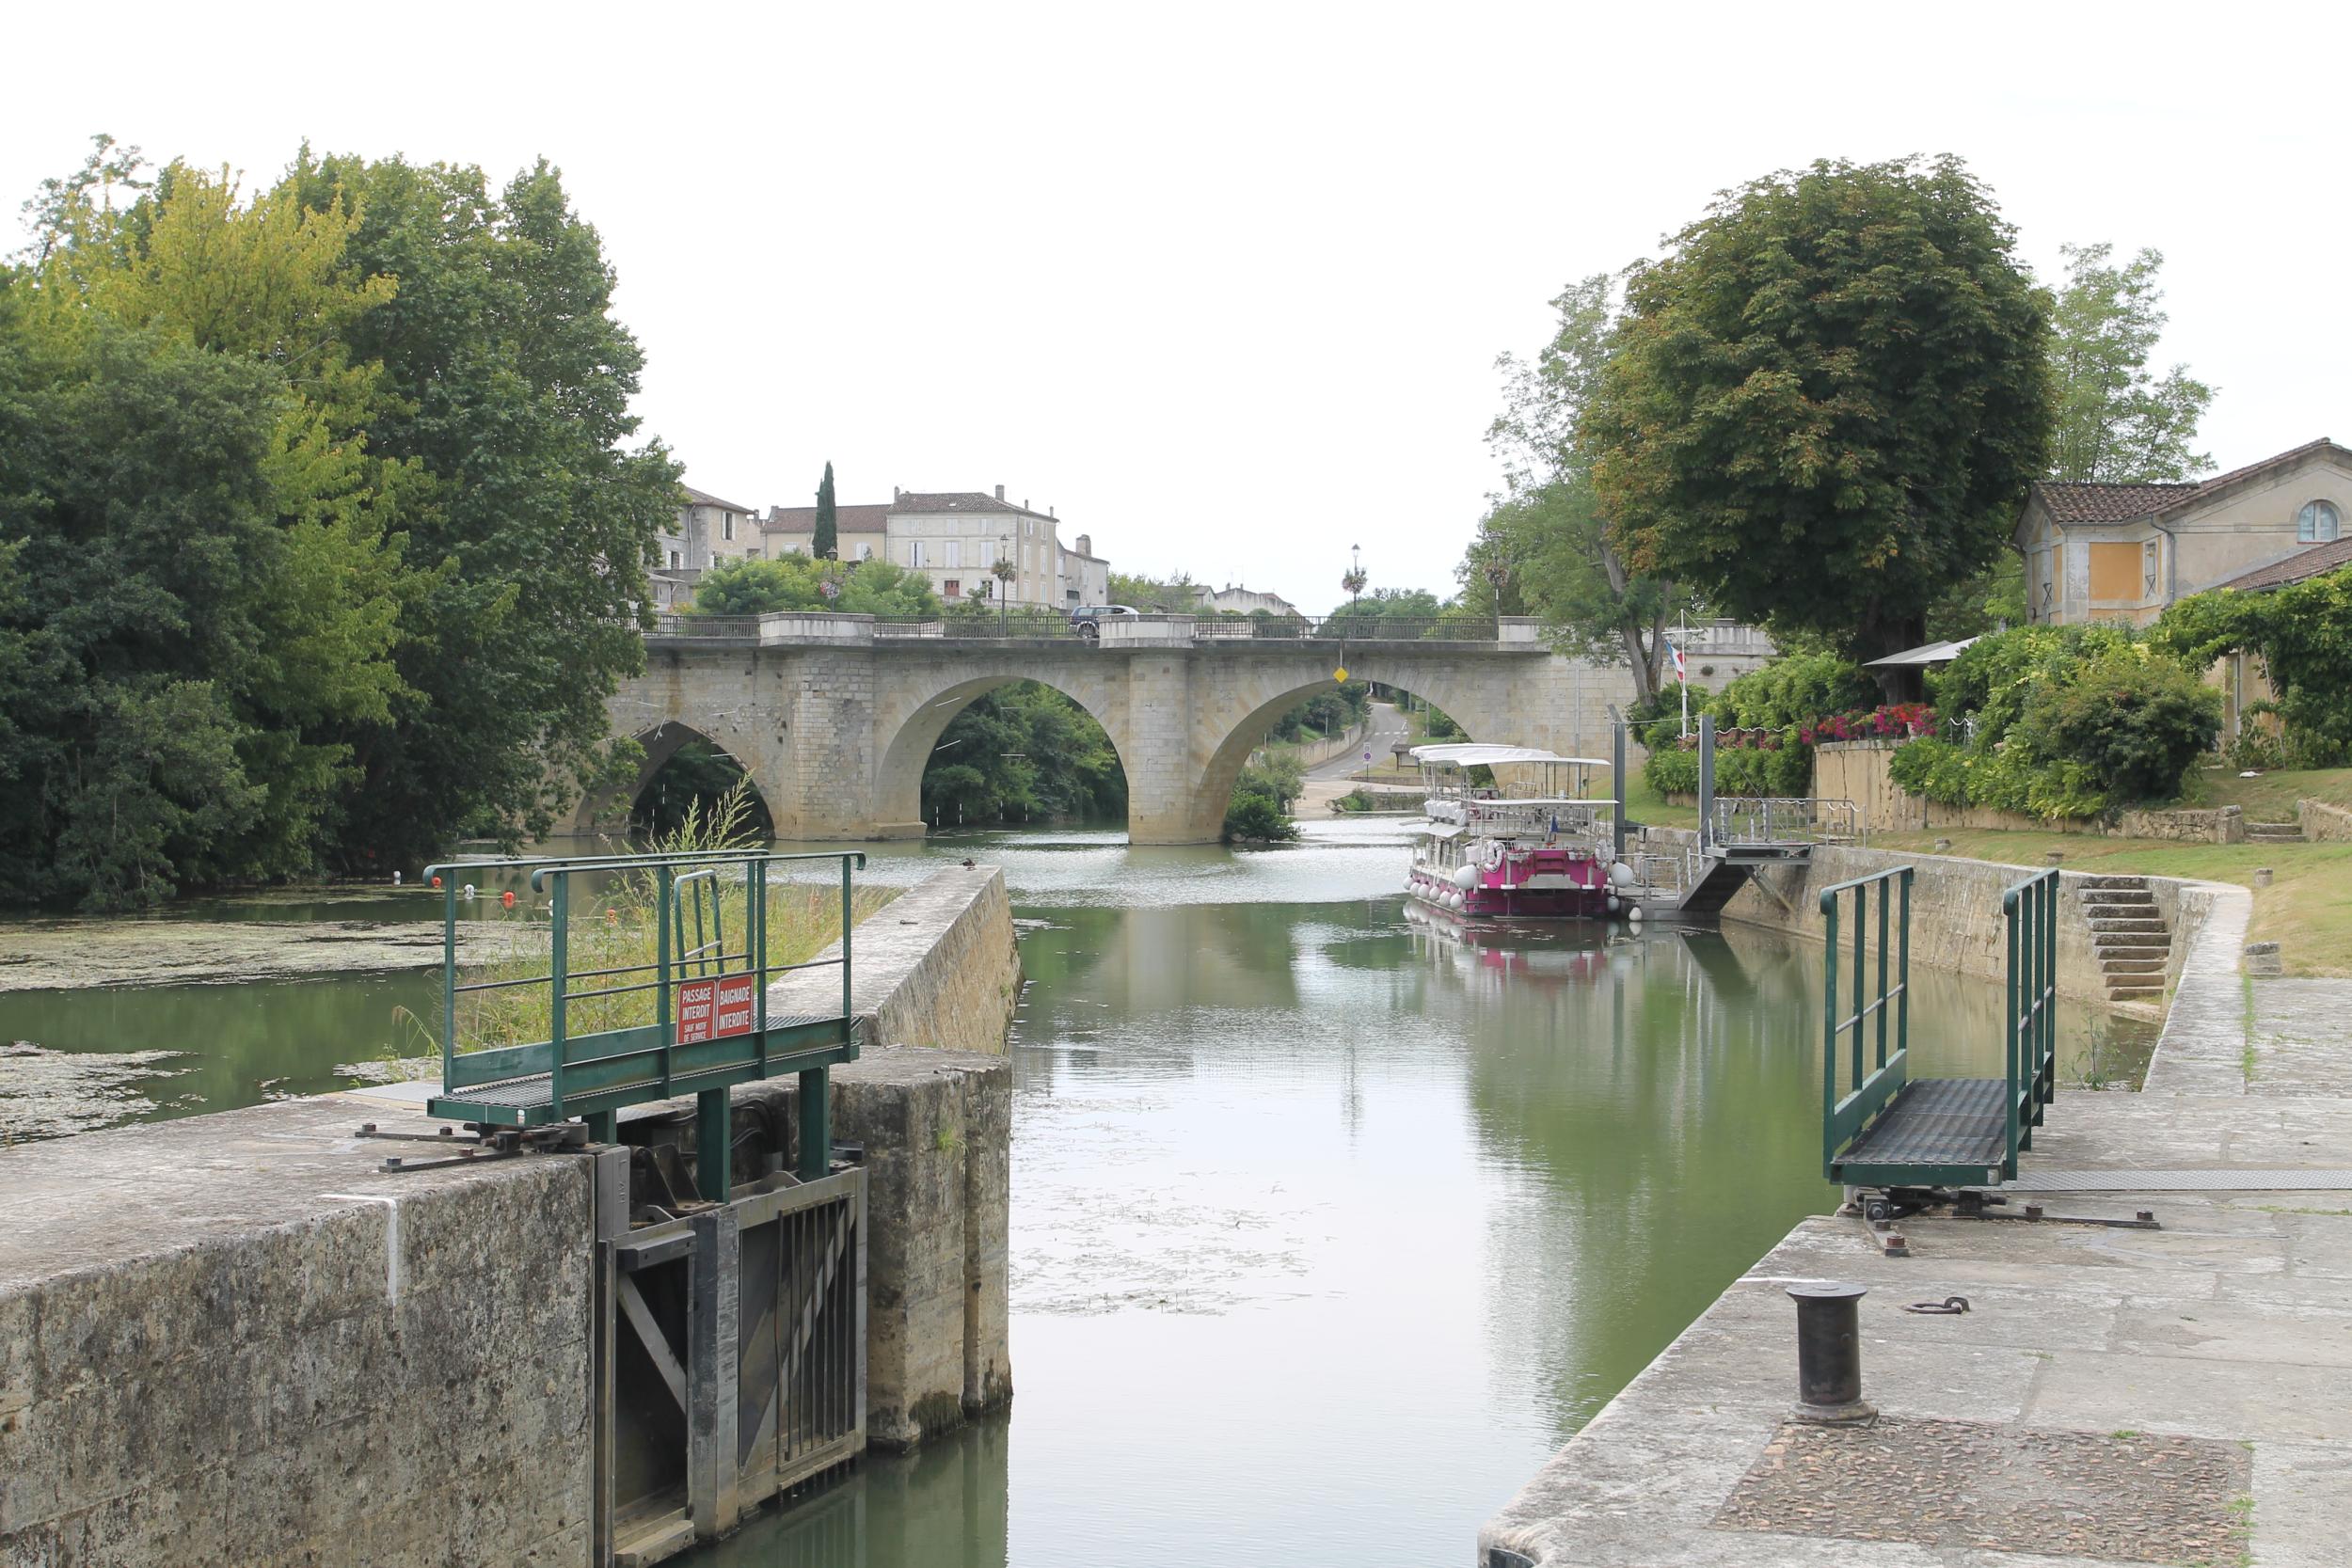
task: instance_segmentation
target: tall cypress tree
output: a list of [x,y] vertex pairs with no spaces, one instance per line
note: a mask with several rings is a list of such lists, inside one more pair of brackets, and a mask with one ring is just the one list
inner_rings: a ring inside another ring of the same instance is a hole
[[834,554],[837,547],[836,514],[834,471],[828,460],[816,498],[816,516],[811,548],[814,558],[823,560]]

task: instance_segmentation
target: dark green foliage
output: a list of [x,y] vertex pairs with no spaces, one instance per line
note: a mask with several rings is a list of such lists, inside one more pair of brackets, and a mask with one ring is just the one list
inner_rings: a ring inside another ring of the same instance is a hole
[[430,481],[408,516],[410,560],[437,570],[404,610],[399,672],[416,694],[392,721],[350,732],[363,782],[351,795],[338,862],[418,859],[438,848],[454,828],[512,838],[539,832],[605,758],[605,697],[644,661],[639,635],[658,531],[675,513],[679,469],[658,441],[630,449],[640,422],[628,410],[644,356],[610,310],[613,278],[596,231],[572,212],[558,172],[543,161],[494,193],[479,167],[335,157],[297,163],[291,178],[309,207],[358,207],[352,264],[399,280],[395,302],[358,319],[349,337],[353,356],[383,365],[382,398],[367,431],[371,451],[418,467]]
[[[812,557],[789,554],[774,559],[751,559],[724,562],[708,569],[697,582],[692,613],[746,617],[772,611],[809,611],[826,610],[890,617],[938,617],[943,610],[926,577],[878,558],[845,567]],[[830,595],[824,591],[829,583],[836,591]]]
[[1361,723],[1369,712],[1370,688],[1366,682],[1353,680],[1311,697],[1281,715],[1271,728],[1271,739],[1282,742],[1318,740],[1341,735]]
[[2249,652],[2259,657],[2278,695],[2275,706],[2286,735],[2282,751],[2305,767],[2337,766],[2352,753],[2352,568],[2263,592],[2217,591],[2194,595],[2171,606],[2150,632],[2151,641],[2201,671],[2227,653]]
[[[655,772],[631,806],[631,833],[642,838],[658,838],[675,834],[691,819],[700,822],[716,821],[731,793],[747,783],[745,772],[735,757],[712,743],[697,740],[684,744]],[[765,803],[755,789],[746,788],[742,830],[752,840],[764,841],[772,836],[772,824]]]
[[819,561],[833,559],[837,554],[837,515],[833,467],[828,460],[816,495],[816,510],[810,553]]
[[1049,819],[1086,820],[1124,815],[1127,793],[1125,775],[1108,737],[1098,721],[1075,702],[1048,687],[1025,680],[981,695],[954,717],[937,742],[923,781],[923,809],[927,819],[939,826]]
[[1465,741],[1470,738],[1460,725],[1442,711],[1433,706],[1424,705],[1423,738],[1430,742]]
[[1957,159],[1860,165],[1831,161],[1751,182],[1675,238],[1672,255],[1629,276],[1627,314],[1580,427],[1601,511],[1632,568],[1669,576],[1740,619],[1820,631],[1861,657],[1921,641],[1927,605],[1994,558],[2044,457],[2049,423],[2046,303],[2013,260],[2013,232]]
[[2011,738],[2038,755],[2078,762],[2102,783],[2110,806],[2177,799],[2184,776],[2214,745],[2219,722],[2220,696],[2178,663],[2137,647],[2115,650],[2084,666],[2065,684],[2053,683],[2035,695]]
[[1303,775],[1294,761],[1279,756],[1245,767],[1230,798],[1222,833],[1226,842],[1290,842],[1299,835],[1287,813],[1303,786]]
[[1226,842],[1289,842],[1297,839],[1298,832],[1295,824],[1270,795],[1254,791],[1236,791],[1230,804],[1223,823],[1223,837]]
[[2141,803],[2163,803],[2178,798],[2185,778],[2213,745],[2219,725],[2220,695],[2199,682],[2191,670],[2117,625],[2063,627],[2030,626],[1985,637],[1931,683],[1944,732],[1934,738],[1909,741],[1895,752],[1890,769],[1896,782],[1909,792],[1952,806],[1979,805],[2048,818],[2085,817]]
[[604,699],[642,660],[640,626],[655,534],[675,505],[676,468],[657,446],[628,450],[640,352],[609,312],[612,279],[594,231],[571,214],[556,173],[543,165],[492,193],[478,169],[301,156],[278,183],[256,192],[177,164],[119,210],[97,193],[140,190],[137,163],[105,149],[81,176],[44,186],[32,266],[0,274],[0,880],[10,898],[150,903],[183,885],[414,863],[464,831],[513,837],[539,829],[625,751],[605,738]]
[[293,866],[261,865],[268,787],[248,775],[240,749],[260,740],[268,719],[250,701],[268,654],[261,626],[283,547],[264,469],[280,383],[263,368],[101,324],[78,339],[42,344],[0,294],[0,884],[20,900],[74,899],[96,909],[157,901],[185,879]]
[[1715,789],[1719,796],[1802,797],[1811,794],[1811,724],[1825,718],[1871,705],[1877,689],[1855,664],[1833,653],[1788,655],[1728,683],[1721,691],[1689,689],[1690,738],[1681,736],[1683,686],[1674,682],[1662,687],[1654,704],[1637,705],[1629,712],[1634,736],[1649,749],[1644,778],[1661,794],[1694,794],[1699,782],[1695,736],[1702,715],[1713,714],[1718,729]]
[[1418,639],[1442,613],[1444,607],[1436,594],[1428,591],[1382,588],[1335,610],[1323,622],[1324,636],[1389,637]]

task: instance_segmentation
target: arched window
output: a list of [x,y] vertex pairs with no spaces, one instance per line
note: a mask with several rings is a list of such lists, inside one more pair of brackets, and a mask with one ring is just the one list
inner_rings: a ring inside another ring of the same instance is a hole
[[2341,517],[2338,509],[2326,500],[2314,500],[2304,505],[2297,515],[2297,540],[2303,543],[2324,543],[2337,541],[2341,534]]

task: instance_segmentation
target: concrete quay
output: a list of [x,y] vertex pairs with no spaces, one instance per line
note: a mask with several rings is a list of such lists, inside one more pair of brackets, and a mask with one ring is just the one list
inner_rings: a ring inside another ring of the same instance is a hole
[[[2143,1191],[2047,1192],[2032,1196],[2053,1215],[2122,1217],[2153,1210],[2160,1230],[1915,1216],[1899,1223],[1913,1256],[1889,1259],[1857,1218],[1809,1218],[1733,1284],[1480,1531],[1482,1568],[1840,1564],[1842,1568],[2083,1568],[2125,1561],[2334,1568],[2352,1560],[2352,1189]],[[2246,897],[2221,890],[2183,966],[2181,988],[2144,1092],[2061,1092],[2021,1170],[2021,1188],[2052,1172],[2280,1172],[2352,1171],[2352,982],[2240,979]],[[1795,1397],[1795,1316],[1787,1287],[1827,1279],[1859,1286],[1864,1392],[1880,1415],[1871,1426],[1829,1429],[1788,1421]],[[1906,1306],[1967,1297],[1963,1315],[1915,1315]]]

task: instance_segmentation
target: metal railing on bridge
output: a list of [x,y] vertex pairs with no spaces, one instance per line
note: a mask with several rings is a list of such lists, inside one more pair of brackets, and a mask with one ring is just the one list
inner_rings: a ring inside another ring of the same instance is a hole
[[1327,616],[1148,614],[1140,617],[1091,618],[1037,606],[1007,606],[962,599],[936,616],[872,616],[798,610],[768,616],[710,615],[668,610],[655,615],[651,636],[666,640],[771,642],[861,641],[868,634],[876,641],[915,638],[969,641],[1029,640],[1118,641],[1437,642],[1499,645],[1532,651],[1548,647],[1533,620],[1477,616],[1385,617],[1343,611]]
[[[1914,867],[1903,866],[1830,886],[1820,895],[1826,942],[1823,972],[1823,1153],[1825,1177],[1850,1188],[1899,1189],[1983,1186],[2016,1178],[2019,1150],[2026,1149],[2055,1096],[2055,969],[2058,872],[2044,870],[2004,891],[2008,966],[2003,1077],[1996,1079],[1944,1078],[1913,1080],[1908,1076],[1909,931]],[[1851,902],[1851,1003],[1840,1000],[1841,908]]]
[[1833,799],[1715,797],[1708,843],[1726,849],[1854,842],[1857,832],[1858,812],[1852,800]]

